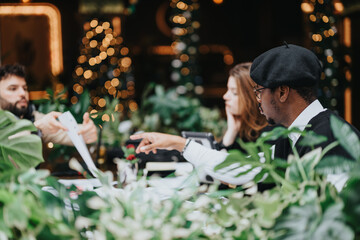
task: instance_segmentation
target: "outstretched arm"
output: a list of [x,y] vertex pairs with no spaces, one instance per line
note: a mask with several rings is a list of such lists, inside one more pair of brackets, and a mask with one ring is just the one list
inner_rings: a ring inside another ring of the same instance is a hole
[[60,112],[50,112],[34,122],[35,127],[41,131],[43,135],[52,134],[57,132],[60,130],[67,131],[67,128],[60,123],[57,119],[62,113]]
[[135,140],[142,139],[139,145],[136,150],[136,153],[144,152],[147,154],[152,151],[154,153],[156,153],[158,148],[159,149],[174,150],[181,151],[183,150],[185,145],[186,139],[179,136],[154,132],[150,132],[146,133],[143,133],[137,134],[130,136],[130,139]]

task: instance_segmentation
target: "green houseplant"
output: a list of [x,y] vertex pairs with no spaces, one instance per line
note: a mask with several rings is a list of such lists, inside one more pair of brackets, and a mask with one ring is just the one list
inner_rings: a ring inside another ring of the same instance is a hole
[[44,161],[42,155],[42,150],[41,139],[35,134],[31,134],[31,132],[36,132],[37,130],[35,126],[31,122],[27,120],[20,120],[16,118],[13,114],[7,111],[0,110],[0,147],[1,151],[0,158],[0,164],[2,165],[11,166],[11,168],[22,169],[26,169],[37,166],[40,163]]
[[[138,130],[147,131],[156,131],[179,135],[181,131],[200,131],[204,132],[209,131],[213,132],[214,136],[219,137],[223,134],[226,126],[225,120],[221,118],[220,110],[216,109],[210,109],[203,106],[202,105],[199,99],[180,95],[177,93],[175,88],[171,88],[166,90],[161,85],[151,84],[142,96],[142,102],[140,110],[135,113],[131,119],[135,128]],[[153,91],[153,95],[149,95]]]
[[[288,162],[267,159],[262,163],[255,158],[251,161],[254,167],[261,166],[264,170],[259,177],[267,173],[270,181],[276,184],[273,189],[262,192],[250,191],[251,187],[245,185],[240,189],[218,191],[216,184],[197,186],[191,182],[185,187],[176,189],[164,199],[160,194],[147,186],[147,181],[145,177],[122,188],[113,185],[113,176],[111,172],[99,172],[97,177],[103,185],[94,191],[87,191],[74,187],[66,188],[51,177],[46,177],[46,173],[31,169],[26,172],[20,172],[0,181],[0,200],[1,212],[0,236],[5,239],[18,239],[22,238],[35,239],[197,239],[340,239],[356,239],[360,238],[359,223],[359,210],[360,204],[359,189],[360,156],[358,150],[360,145],[359,140],[345,127],[339,126],[335,118],[332,122],[332,129],[338,134],[339,144],[351,145],[346,148],[354,159],[347,161],[336,158],[322,158],[324,150],[316,149],[302,157],[291,156]],[[324,173],[341,173],[346,172],[349,176],[349,180],[342,192],[338,193],[332,184],[327,182]],[[264,140],[289,133],[287,129],[277,129],[270,135],[264,136],[252,145],[244,144],[247,150],[257,155],[259,148],[266,148]],[[221,168],[231,161],[242,159],[237,152],[232,152]],[[42,186],[50,187],[55,192],[40,191]],[[313,142],[322,140],[309,134]],[[196,178],[195,171],[187,180]],[[18,201],[11,200],[20,197]]]

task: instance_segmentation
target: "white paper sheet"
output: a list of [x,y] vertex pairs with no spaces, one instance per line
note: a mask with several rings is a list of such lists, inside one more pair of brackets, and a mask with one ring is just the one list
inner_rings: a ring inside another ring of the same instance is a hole
[[78,134],[79,128],[77,123],[75,119],[72,114],[68,111],[67,111],[58,117],[59,121],[68,129],[68,135],[79,153],[80,154],[92,175],[96,177],[96,176],[95,172],[98,171],[91,157],[87,147],[84,140],[82,136]]

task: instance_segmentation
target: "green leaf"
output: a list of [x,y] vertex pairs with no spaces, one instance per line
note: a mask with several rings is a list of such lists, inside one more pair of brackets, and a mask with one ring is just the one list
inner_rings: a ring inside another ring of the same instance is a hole
[[315,169],[317,173],[325,175],[332,174],[337,174],[349,172],[353,170],[354,169],[360,169],[360,164],[354,161],[355,160],[348,159],[342,156],[339,156],[333,155],[331,156],[327,156],[322,159],[318,164]]
[[321,153],[321,148],[318,148],[304,155],[299,159],[296,156],[292,155],[289,156],[288,161],[290,165],[288,169],[287,167],[286,174],[286,179],[291,181],[295,183],[300,183],[304,181],[308,181],[313,180],[315,171],[314,172],[315,167],[318,163],[320,161]]
[[352,178],[350,178],[347,182],[345,188],[341,191],[340,195],[343,200],[345,204],[344,209],[348,222],[352,225],[357,232],[359,232],[360,230],[360,179]]
[[244,155],[241,151],[230,151],[229,154],[223,162],[214,167],[215,172],[216,171],[231,165],[231,164],[236,163],[240,163],[241,161],[246,159],[245,153]]
[[37,130],[31,122],[27,120],[19,120],[14,117],[10,112],[0,110],[0,161],[11,162],[14,168],[26,169],[37,166],[39,163],[43,162],[42,149],[42,143],[40,137],[34,134],[29,133]]
[[305,132],[304,133],[303,138],[300,140],[299,145],[304,146],[315,146],[322,143],[327,141],[327,137],[325,136],[319,135],[312,131],[307,131]]
[[26,205],[23,201],[23,197],[18,195],[16,199],[12,202],[4,207],[4,220],[8,226],[15,227],[21,230],[25,230],[27,227],[28,220],[28,216],[30,212]]
[[337,203],[337,204],[330,206],[325,212],[320,223],[316,228],[312,236],[312,239],[333,239],[350,240],[354,239],[354,232],[350,227],[346,225],[344,217],[342,211],[343,207],[343,203]]
[[336,117],[332,115],[330,119],[331,127],[333,132],[335,136],[338,140],[341,146],[355,159],[360,159],[360,142],[358,137],[354,131],[352,130],[348,124],[344,123],[339,119]]
[[268,191],[264,193],[263,198],[254,198],[254,205],[260,213],[258,217],[258,220],[261,225],[267,228],[268,228],[272,227],[275,223],[276,218],[279,217],[282,212],[282,211],[286,205],[282,204],[281,198],[279,192],[272,192]]

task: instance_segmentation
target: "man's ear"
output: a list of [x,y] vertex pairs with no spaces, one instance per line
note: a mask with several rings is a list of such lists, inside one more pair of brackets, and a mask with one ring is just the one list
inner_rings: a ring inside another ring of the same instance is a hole
[[279,95],[280,93],[279,98],[280,102],[284,102],[288,99],[290,91],[290,88],[287,86],[280,86],[279,89]]

